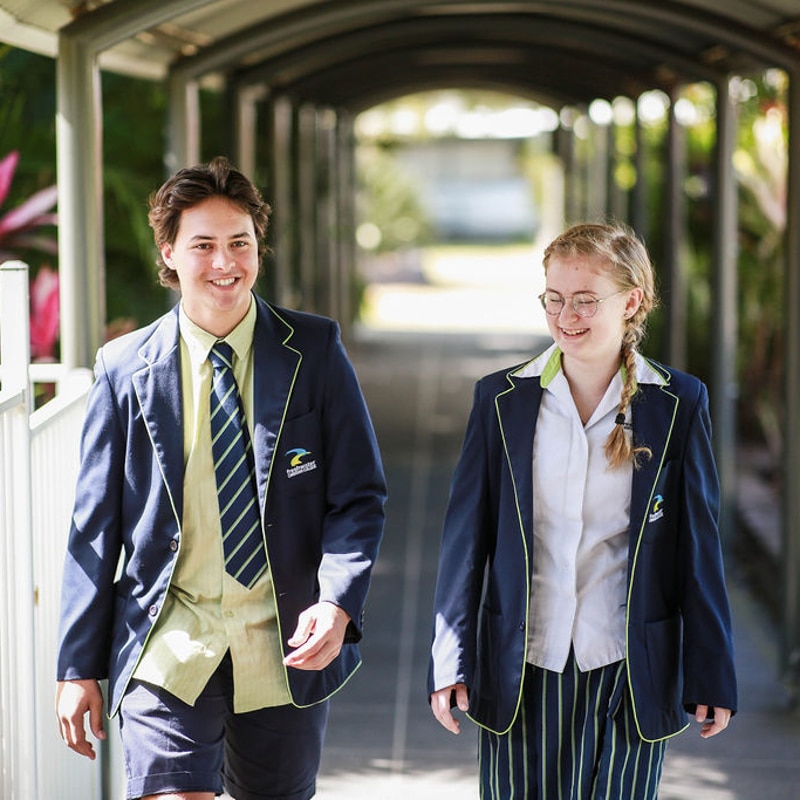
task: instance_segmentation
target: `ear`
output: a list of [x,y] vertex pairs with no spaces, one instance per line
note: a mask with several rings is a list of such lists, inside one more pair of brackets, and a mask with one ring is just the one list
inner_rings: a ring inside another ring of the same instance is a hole
[[635,315],[641,305],[643,298],[643,291],[640,287],[636,287],[631,290],[626,302],[624,314],[625,319],[629,319]]
[[172,262],[173,249],[171,243],[163,243],[160,247],[160,252],[163,260],[167,267],[171,269],[175,270],[175,266]]

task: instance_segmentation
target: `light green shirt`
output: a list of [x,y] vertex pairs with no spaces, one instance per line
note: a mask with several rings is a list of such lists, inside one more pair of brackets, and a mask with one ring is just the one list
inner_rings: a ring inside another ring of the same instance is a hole
[[[290,703],[269,570],[265,572],[250,591],[225,572],[210,433],[209,407],[212,367],[207,356],[217,337],[196,326],[180,307],[180,319],[185,468],[181,547],[162,613],[149,637],[133,677],[163,688],[192,706],[229,648],[232,656],[234,685],[234,710],[238,713]],[[253,362],[252,345],[256,314],[256,305],[253,301],[245,318],[225,339],[235,351],[234,372],[252,434],[253,402]]]

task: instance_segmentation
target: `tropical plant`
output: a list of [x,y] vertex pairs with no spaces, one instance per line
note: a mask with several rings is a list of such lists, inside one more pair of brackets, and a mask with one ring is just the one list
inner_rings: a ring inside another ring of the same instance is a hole
[[[28,249],[33,249],[57,256],[57,242],[55,238],[41,233],[43,227],[57,225],[57,215],[51,211],[57,202],[57,187],[52,185],[37,192],[18,206],[0,217],[0,262],[19,257],[19,252]],[[0,160],[0,210],[8,196],[20,156],[19,151],[13,151]]]
[[[50,186],[35,193],[15,208],[0,217],[0,263],[20,257],[24,251],[33,249],[53,256],[57,256],[57,239],[41,230],[57,224],[57,215],[51,211],[57,202],[57,186]],[[32,357],[36,360],[54,360],[59,327],[58,273],[47,265],[41,265],[31,283],[30,340]],[[18,151],[13,151],[0,160],[0,209],[8,197],[20,155]]]

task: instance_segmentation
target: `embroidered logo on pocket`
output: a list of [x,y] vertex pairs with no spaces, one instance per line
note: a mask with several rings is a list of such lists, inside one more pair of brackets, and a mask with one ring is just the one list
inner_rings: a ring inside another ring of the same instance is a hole
[[664,516],[663,497],[661,494],[655,496],[648,519],[651,523],[656,521]]
[[287,478],[292,478],[304,473],[317,469],[317,465],[316,461],[310,458],[311,452],[303,448],[294,448],[285,452],[285,456],[290,459],[289,466],[286,470]]

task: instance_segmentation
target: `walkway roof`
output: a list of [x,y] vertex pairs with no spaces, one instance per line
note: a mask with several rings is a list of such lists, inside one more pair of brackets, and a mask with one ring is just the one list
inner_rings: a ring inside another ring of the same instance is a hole
[[0,41],[56,57],[59,31],[66,27],[71,35],[80,37],[82,27],[95,43],[103,68],[155,79],[165,79],[171,68],[192,71],[194,77],[208,80],[225,73],[317,102],[356,110],[407,92],[444,86],[484,86],[516,91],[555,106],[624,94],[632,97],[649,88],[669,88],[688,81],[795,63],[800,54],[800,0],[658,0],[544,0],[477,2],[454,0],[182,0],[0,0]]

